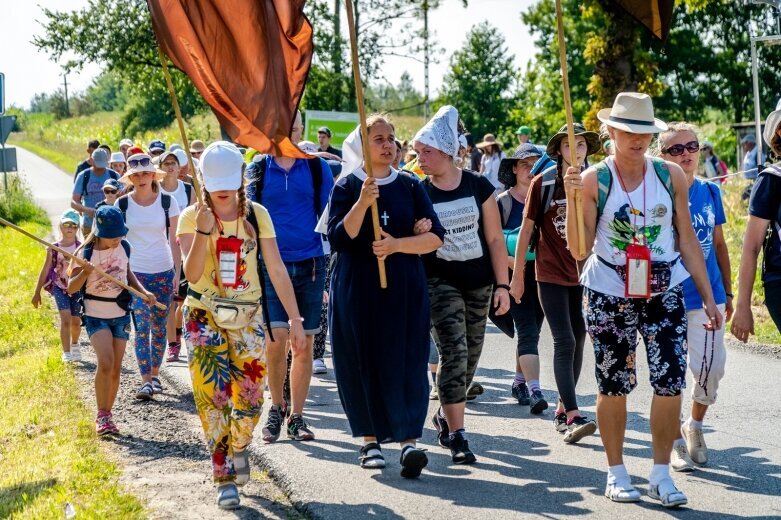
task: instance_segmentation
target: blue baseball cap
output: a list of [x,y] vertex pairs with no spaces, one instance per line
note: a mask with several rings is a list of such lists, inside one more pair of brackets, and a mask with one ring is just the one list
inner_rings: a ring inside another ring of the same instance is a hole
[[166,148],[165,143],[160,140],[154,140],[149,143],[149,147],[148,148],[150,152],[155,151],[160,151],[162,152],[166,150]]
[[122,213],[119,208],[109,205],[104,205],[97,208],[94,218],[94,233],[96,237],[110,239],[125,237],[129,231],[125,224]]

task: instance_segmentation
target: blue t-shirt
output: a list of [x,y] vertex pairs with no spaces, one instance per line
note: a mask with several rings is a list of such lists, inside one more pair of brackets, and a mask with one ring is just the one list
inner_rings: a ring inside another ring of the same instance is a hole
[[[716,252],[714,244],[714,234],[715,226],[724,224],[726,220],[719,188],[716,184],[695,178],[689,189],[689,207],[693,228],[702,248],[705,260],[708,277],[716,304],[726,304],[726,294],[720,269],[718,265]],[[685,306],[687,311],[702,309],[703,303],[692,277],[688,277],[683,283]]]
[[762,279],[764,287],[781,285],[781,164],[776,164],[768,167],[759,175],[752,189],[749,205],[749,214],[770,221],[770,235],[764,242]]
[[[82,205],[92,208],[96,208],[97,204],[104,200],[104,194],[102,190],[104,182],[110,178],[119,179],[119,174],[113,170],[107,169],[100,175],[96,175],[94,171],[90,168],[83,171],[78,174],[74,183],[73,195],[78,195],[82,200]],[[88,227],[92,227],[92,217],[84,213],[82,216],[82,225]],[[84,176],[88,170],[90,173],[86,194],[82,197]]]
[[[261,159],[267,161],[263,185],[262,204],[269,212],[277,234],[277,242],[282,260],[286,262],[297,262],[324,255],[321,237],[315,230],[319,216],[315,212],[313,180],[307,159],[297,159],[288,172],[277,164],[270,155]],[[334,182],[330,167],[324,160],[320,159],[321,164],[322,182],[319,198],[319,207],[321,212],[326,208]]]

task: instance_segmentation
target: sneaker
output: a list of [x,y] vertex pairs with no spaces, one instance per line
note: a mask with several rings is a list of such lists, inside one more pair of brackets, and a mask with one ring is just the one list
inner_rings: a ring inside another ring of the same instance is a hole
[[708,453],[702,430],[689,427],[685,422],[681,427],[681,432],[686,444],[689,456],[693,462],[702,465],[707,463],[708,457]]
[[314,359],[313,362],[313,374],[326,374],[327,372],[327,368],[323,358],[319,358],[321,359]]
[[453,438],[450,439],[450,450],[453,463],[458,464],[472,464],[476,462],[476,458],[472,451],[469,448],[468,442],[462,434],[456,433]]
[[154,390],[151,382],[145,382],[141,387],[136,394],[136,399],[147,401],[153,400]]
[[466,399],[469,401],[474,400],[480,395],[484,394],[484,389],[480,383],[472,382],[468,388],[466,394]]
[[230,510],[238,508],[240,504],[240,496],[236,484],[229,482],[220,485],[217,490],[217,504],[220,509]]
[[671,454],[670,467],[677,472],[691,472],[695,470],[695,467],[688,454],[686,446],[684,443],[678,445],[674,445]]
[[81,347],[77,344],[71,346],[70,354],[72,362],[73,361],[81,361],[82,357],[80,348]]
[[561,433],[565,433],[567,430],[567,417],[565,412],[559,412],[555,414],[553,420],[554,426],[557,432]]
[[436,430],[437,434],[438,443],[441,447],[446,448],[450,448],[449,427],[445,418],[440,414],[441,408],[433,415],[432,419],[432,423]]
[[153,376],[151,379],[151,383],[154,395],[155,394],[161,394],[163,390],[163,387],[160,380],[158,376]]
[[597,428],[596,422],[592,420],[589,420],[582,416],[577,416],[568,424],[564,439],[563,439],[565,443],[574,444],[586,436],[594,434]]
[[236,476],[235,483],[238,486],[243,486],[247,484],[250,478],[250,466],[247,449],[243,450],[234,450],[233,455],[233,463]]
[[178,342],[171,342],[168,346],[168,354],[166,360],[168,362],[178,362],[180,359],[179,354],[180,356],[181,344]]
[[315,439],[315,434],[311,431],[301,415],[297,414],[291,414],[287,424],[287,435],[289,439],[300,441],[309,441]]
[[404,478],[416,478],[421,474],[422,470],[428,464],[428,459],[425,451],[414,446],[408,446],[403,449],[400,457],[401,471],[400,475]]
[[430,401],[431,400],[438,400],[439,398],[438,393],[438,389],[436,386],[432,386],[429,396]]
[[70,352],[63,352],[62,355],[62,362],[67,364],[72,362],[72,357]]
[[531,393],[530,400],[530,414],[538,415],[548,408],[548,403],[540,390],[535,390]]
[[97,415],[95,420],[96,428],[96,432],[98,436],[104,436],[112,433],[110,422],[110,413],[100,411]]
[[113,421],[113,415],[109,411],[108,418],[108,425],[111,433],[114,434],[118,434],[120,433],[118,428]]
[[367,444],[360,449],[360,467],[368,469],[378,469],[385,468],[386,462],[382,453],[380,445],[375,442]]
[[525,406],[530,404],[530,396],[528,388],[525,383],[517,383],[513,382],[511,389],[512,396],[517,400],[519,405],[523,405]]
[[277,405],[272,405],[269,411],[265,425],[262,430],[262,438],[265,443],[273,443],[279,438],[284,417],[283,408]]
[[671,478],[668,476],[655,486],[649,484],[649,489],[648,494],[650,498],[660,501],[662,506],[666,508],[673,508],[687,504],[688,500],[685,494],[676,488]]

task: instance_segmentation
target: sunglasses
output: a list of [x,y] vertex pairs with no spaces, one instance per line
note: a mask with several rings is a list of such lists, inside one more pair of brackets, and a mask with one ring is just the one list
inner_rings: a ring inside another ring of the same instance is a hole
[[104,189],[103,191],[105,195],[106,194],[114,195],[118,193],[118,190],[114,189]]
[[71,223],[63,223],[62,226],[66,229],[77,229],[78,227],[78,225]]
[[132,159],[128,160],[128,164],[131,168],[135,168],[139,166],[143,167],[147,167],[151,164],[151,160],[148,158],[143,158],[139,159]]
[[691,153],[699,152],[700,146],[698,141],[692,141],[685,144],[678,144],[674,145],[662,150],[662,153],[668,154],[672,156],[679,156],[683,154],[685,150]]

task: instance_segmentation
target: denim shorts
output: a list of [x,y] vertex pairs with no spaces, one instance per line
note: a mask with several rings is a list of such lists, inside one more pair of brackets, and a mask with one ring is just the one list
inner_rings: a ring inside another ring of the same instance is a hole
[[53,286],[52,292],[58,311],[69,311],[72,316],[77,317],[81,317],[82,301],[81,294],[80,292],[70,295],[64,290],[57,286]]
[[[307,335],[316,335],[320,330],[320,315],[323,302],[323,294],[327,267],[325,257],[321,256],[297,262],[285,262],[288,274],[292,283],[299,311],[304,320],[303,327]],[[266,285],[266,300],[264,304],[267,308],[271,328],[289,328],[288,322],[289,318],[272,284],[264,265],[263,271],[264,281]]]
[[88,316],[84,316],[84,323],[88,336],[90,337],[97,332],[104,329],[109,330],[114,338],[128,340],[130,335],[131,326],[130,319],[130,315],[127,314],[123,316],[115,318],[97,318]]

